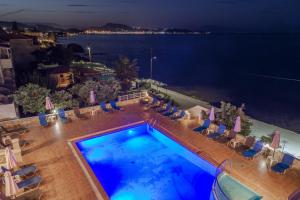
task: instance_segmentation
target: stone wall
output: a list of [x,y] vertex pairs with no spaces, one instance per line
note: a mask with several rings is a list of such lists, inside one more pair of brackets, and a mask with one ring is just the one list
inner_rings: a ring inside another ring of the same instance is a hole
[[[22,118],[10,120],[0,122],[0,125],[7,127],[21,126],[30,127],[35,126],[39,126],[39,121],[38,116],[36,116],[32,117]],[[82,108],[80,110],[81,114],[88,113],[90,114],[96,112],[100,112],[100,106],[96,105],[98,106],[94,106]],[[137,103],[140,101],[140,98],[136,98],[136,99],[127,100],[127,101],[118,102],[119,107],[120,106],[124,106]],[[65,113],[68,118],[75,119],[76,117],[73,110],[67,110],[69,111],[65,111]],[[47,118],[49,122],[57,120],[56,119],[55,114],[49,114],[48,113]],[[107,107],[110,107],[110,104],[107,104]]]

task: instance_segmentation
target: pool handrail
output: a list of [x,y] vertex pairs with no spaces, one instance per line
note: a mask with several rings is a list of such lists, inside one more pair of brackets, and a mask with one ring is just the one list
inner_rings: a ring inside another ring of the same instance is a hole
[[[228,159],[225,160],[221,162],[223,163],[219,164],[219,165],[216,170],[216,176],[214,181],[212,190],[215,198],[217,200],[230,200],[230,199],[222,189],[219,183],[218,178],[221,175],[223,175],[223,172],[226,171],[229,173],[230,174],[232,167],[232,161]],[[222,198],[219,198],[216,193],[216,187],[221,194],[222,194]],[[228,169],[226,170],[226,167],[229,163],[229,171]]]

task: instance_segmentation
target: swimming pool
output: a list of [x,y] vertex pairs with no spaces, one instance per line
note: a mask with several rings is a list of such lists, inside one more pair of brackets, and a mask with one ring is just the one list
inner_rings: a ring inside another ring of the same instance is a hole
[[111,200],[195,200],[209,200],[211,197],[211,191],[215,176],[216,167],[200,157],[193,153],[158,130],[144,123],[130,127],[117,131],[110,132],[107,134],[77,141],[76,145],[108,196]]

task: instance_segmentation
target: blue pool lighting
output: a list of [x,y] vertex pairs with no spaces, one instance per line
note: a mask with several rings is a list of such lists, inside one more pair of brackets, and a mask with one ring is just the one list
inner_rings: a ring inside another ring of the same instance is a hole
[[143,124],[92,138],[86,139],[76,142],[78,148],[111,200],[206,200],[210,200],[212,186],[215,179],[215,166],[193,153],[161,132],[147,124]]

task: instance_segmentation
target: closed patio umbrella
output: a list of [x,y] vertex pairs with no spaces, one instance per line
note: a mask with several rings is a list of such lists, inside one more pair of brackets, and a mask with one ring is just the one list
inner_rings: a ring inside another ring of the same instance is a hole
[[54,109],[54,106],[51,101],[50,97],[46,97],[46,110],[50,110]]
[[16,158],[13,152],[10,148],[11,147],[6,147],[5,150],[6,159],[7,169],[12,169],[18,166],[17,163]]
[[210,121],[214,121],[215,120],[214,107],[211,107],[210,113],[209,117]]
[[90,99],[89,100],[90,104],[94,105],[96,102],[95,94],[94,91],[90,91]]
[[16,183],[13,178],[13,176],[12,176],[10,171],[6,171],[4,174],[5,188],[5,194],[7,197],[11,197],[16,195],[19,189]]
[[241,132],[241,119],[239,115],[236,119],[234,129],[233,128],[234,132],[238,133]]
[[270,145],[273,149],[274,150],[273,153],[273,159],[274,157],[275,151],[278,147],[279,149],[280,143],[280,134],[279,130],[276,130],[274,133],[271,145]]

